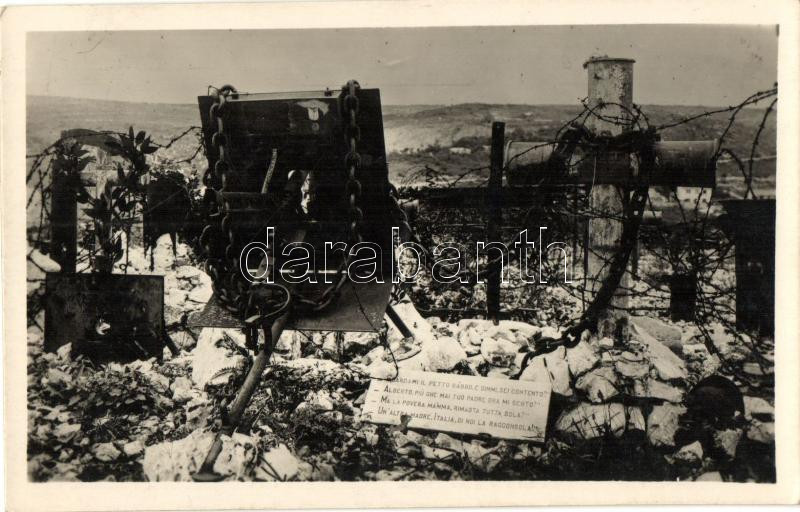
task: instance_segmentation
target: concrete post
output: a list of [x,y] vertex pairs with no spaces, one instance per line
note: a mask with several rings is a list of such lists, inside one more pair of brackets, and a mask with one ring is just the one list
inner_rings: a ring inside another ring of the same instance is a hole
[[[591,58],[584,66],[588,74],[588,105],[597,115],[591,116],[587,122],[587,128],[599,135],[616,136],[630,129],[633,82],[633,59]],[[590,280],[590,291],[593,296],[608,273],[608,262],[618,250],[622,232],[622,222],[618,219],[623,216],[624,203],[627,199],[627,191],[618,185],[592,185],[591,194],[591,206],[594,216],[589,222],[589,252],[587,274]],[[630,276],[626,273],[623,277],[611,305],[617,308],[627,308],[628,304],[624,289],[630,286]],[[611,317],[617,318],[625,313],[612,308],[608,313]]]

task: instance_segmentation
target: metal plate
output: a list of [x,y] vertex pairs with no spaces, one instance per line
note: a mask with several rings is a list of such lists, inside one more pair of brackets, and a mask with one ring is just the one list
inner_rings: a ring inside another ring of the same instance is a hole
[[[383,324],[383,320],[390,298],[393,283],[370,283],[360,284],[349,282],[342,288],[340,297],[323,311],[311,317],[294,318],[288,323],[287,329],[319,331],[373,332],[379,330]],[[242,327],[242,323],[220,304],[214,294],[202,311],[190,317],[188,323],[189,327],[205,327],[238,328]]]
[[164,285],[163,276],[85,273],[81,274],[67,273],[46,273],[45,312],[45,334],[44,349],[53,352],[66,343],[73,343],[73,347],[97,337],[96,326],[101,319],[111,326],[109,332],[135,338],[135,332],[161,335],[164,329]]

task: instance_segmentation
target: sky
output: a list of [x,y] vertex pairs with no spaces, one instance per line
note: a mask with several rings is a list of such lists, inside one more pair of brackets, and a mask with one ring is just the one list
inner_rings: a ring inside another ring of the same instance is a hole
[[777,80],[777,32],[775,26],[722,25],[579,26],[466,27],[282,30],[190,31],[47,32],[29,34],[27,44],[27,94],[158,103],[194,103],[209,85],[234,84],[240,91],[259,92],[299,91],[337,88],[353,77],[365,87],[380,87],[384,104],[455,104],[460,103],[573,104],[586,95],[587,79],[582,63],[593,54],[634,59],[634,101],[641,104],[721,106],[735,104],[756,91],[768,88]]

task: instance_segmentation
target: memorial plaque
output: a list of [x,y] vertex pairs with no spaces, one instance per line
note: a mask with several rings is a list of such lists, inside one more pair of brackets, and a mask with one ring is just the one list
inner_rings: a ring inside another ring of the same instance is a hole
[[400,373],[397,379],[391,381],[373,380],[370,385],[362,412],[362,420],[376,423],[398,425],[407,417],[408,427],[422,429],[470,434],[487,434],[497,438],[525,440],[539,442],[544,442],[551,389],[550,385],[541,383],[437,373],[405,371]]

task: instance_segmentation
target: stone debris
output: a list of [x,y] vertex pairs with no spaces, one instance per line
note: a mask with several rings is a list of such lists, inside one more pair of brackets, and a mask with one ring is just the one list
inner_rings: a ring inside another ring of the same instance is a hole
[[704,481],[709,482],[721,482],[723,481],[721,473],[717,471],[711,471],[702,474],[695,479],[696,482],[700,482]]
[[122,454],[112,442],[108,442],[95,445],[92,451],[94,455],[98,460],[102,461],[107,462],[115,460],[121,456]]
[[[710,431],[701,443],[681,430],[687,414],[688,387],[720,371],[720,358],[710,353],[698,328],[647,317],[632,317],[628,342],[584,333],[576,347],[562,347],[522,362],[539,337],[559,338],[556,327],[515,321],[461,320],[455,323],[423,317],[407,299],[394,307],[414,335],[406,339],[390,321],[382,334],[286,331],[277,342],[269,379],[276,383],[258,392],[256,421],[241,433],[223,439],[223,450],[213,469],[228,480],[347,480],[349,467],[376,467],[375,457],[382,457],[383,467],[362,473],[363,478],[462,478],[466,475],[500,473],[510,460],[538,467],[582,440],[600,440],[608,436],[620,438],[633,431],[646,432],[641,439],[682,472],[682,477],[702,481],[723,481],[714,463],[740,459],[742,442],[774,444],[774,406],[757,396],[744,396],[744,418],[733,426]],[[170,334],[184,352],[166,359],[107,365],[102,372],[138,373],[155,408],[134,419],[128,437],[101,443],[82,434],[82,418],[66,408],[45,408],[29,410],[30,438],[64,444],[55,460],[29,455],[29,471],[41,479],[80,480],[84,464],[137,465],[149,481],[189,481],[208,451],[219,421],[220,389],[248,366],[241,330],[207,328],[195,333],[181,331]],[[555,400],[547,442],[541,446],[480,437],[416,431],[400,426],[377,426],[359,419],[369,379],[396,379],[398,370],[453,372],[496,378],[550,383]],[[209,276],[188,263],[180,243],[177,261],[172,261],[171,243],[162,237],[155,250],[167,258],[158,264],[165,275],[165,320],[176,323],[184,313],[200,310],[212,291]],[[28,328],[29,365],[42,365],[29,385],[64,390],[74,385],[76,370],[67,344],[55,354],[41,353],[42,331]],[[713,344],[726,357],[743,362],[743,338],[712,324]],[[130,271],[149,273],[149,258],[133,250]],[[45,269],[58,269],[47,256],[36,252],[31,257]],[[744,371],[762,377],[772,374],[748,360]],[[92,427],[99,431],[112,419],[108,416],[93,419]],[[281,386],[281,379],[290,379],[291,386]]]
[[501,458],[494,450],[484,447],[480,441],[475,440],[464,446],[464,453],[468,461],[473,465],[485,473],[490,473],[501,462]]
[[240,330],[232,329],[205,328],[201,331],[196,347],[192,352],[191,377],[196,387],[203,390],[207,384],[217,385],[226,383],[233,375],[236,370],[240,370],[246,366],[246,359],[244,355],[226,345],[225,339],[231,340],[240,346],[244,345],[244,337]]
[[653,446],[675,446],[675,435],[678,430],[681,416],[686,413],[687,409],[681,405],[666,404],[654,406],[647,419],[647,435],[650,442]]
[[144,475],[148,481],[191,481],[191,477],[200,467],[214,439],[214,433],[197,430],[180,440],[153,445],[146,447],[142,464]]
[[701,444],[698,440],[693,443],[684,446],[671,456],[671,458],[674,462],[689,465],[699,465],[702,463],[704,452]]
[[768,402],[762,398],[749,396],[743,396],[745,412],[745,417],[749,420],[754,418],[770,420],[774,418],[774,407]]
[[605,402],[619,394],[617,387],[617,378],[613,369],[609,367],[601,367],[590,371],[578,378],[575,384],[575,388],[584,392],[592,403],[601,403]]
[[222,447],[219,455],[214,464],[213,471],[228,480],[242,480],[246,477],[251,477],[254,467],[258,451],[257,442],[256,438],[239,433],[235,433],[230,437],[226,436],[222,436]]
[[775,424],[772,422],[762,422],[758,420],[752,420],[747,430],[747,438],[755,442],[766,444],[773,444],[775,441]]
[[729,459],[734,459],[737,451],[738,445],[744,433],[741,429],[725,429],[727,430],[715,431],[713,434],[714,447],[721,451]]
[[557,420],[555,426],[556,431],[582,439],[591,439],[609,434],[619,437],[625,432],[628,425],[628,415],[625,406],[619,403],[603,404],[592,404],[583,403],[563,413]]
[[639,333],[644,332],[664,345],[677,355],[681,355],[683,346],[682,335],[682,330],[672,325],[670,325],[656,318],[651,317],[633,316],[629,320]]
[[256,480],[273,481],[288,481],[294,479],[298,474],[300,470],[300,461],[289,450],[283,443],[261,455],[256,468],[254,476]]
[[565,347],[560,347],[553,352],[533,358],[520,376],[520,380],[539,382],[550,382],[552,387],[552,392],[566,396],[573,396],[568,364],[565,358],[566,352]]
[[651,398],[674,403],[683,403],[684,392],[679,388],[652,378],[635,381],[633,388],[633,396],[643,398]]
[[566,358],[568,365],[571,374],[576,377],[590,370],[599,363],[600,359],[594,349],[586,341],[581,341],[575,347],[566,349]]
[[140,440],[134,440],[123,445],[123,451],[127,456],[131,457],[136,456],[144,452],[145,448],[144,443]]
[[660,341],[641,328],[634,324],[638,339],[646,346],[650,360],[658,372],[661,379],[666,380],[683,380],[688,377],[688,373],[685,364],[681,358]]
[[507,367],[513,364],[519,350],[519,346],[505,338],[486,338],[481,345],[480,353],[486,361],[494,366],[503,367]]

